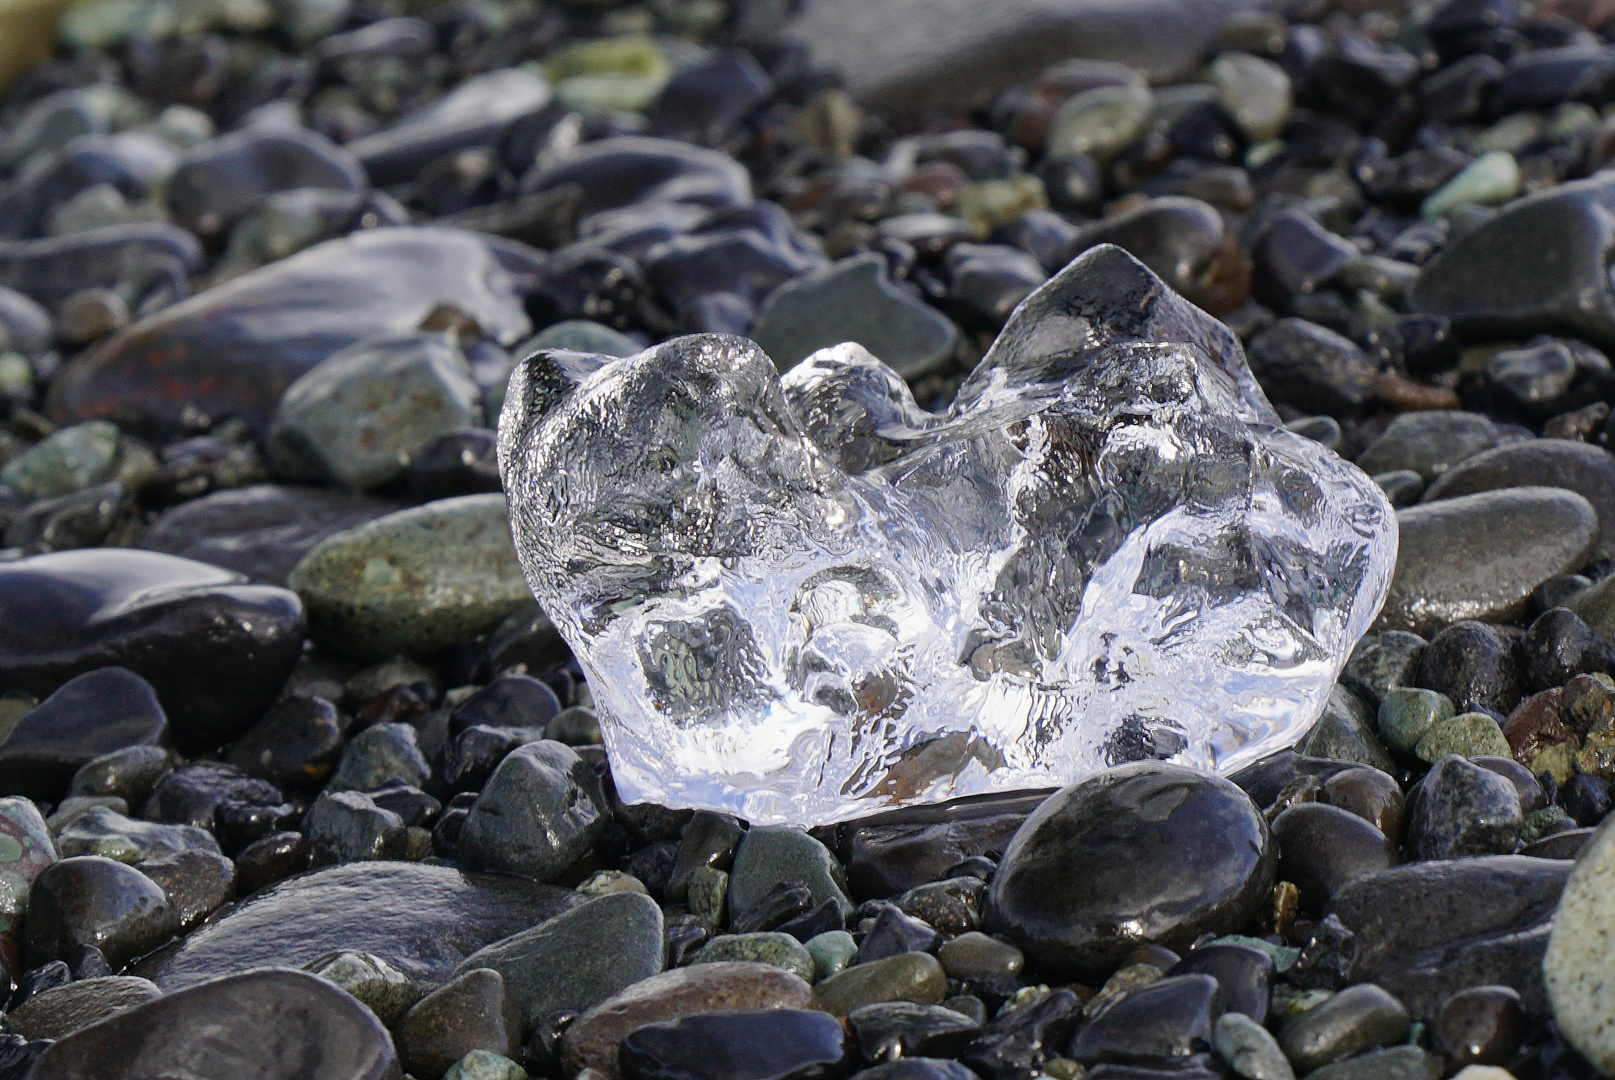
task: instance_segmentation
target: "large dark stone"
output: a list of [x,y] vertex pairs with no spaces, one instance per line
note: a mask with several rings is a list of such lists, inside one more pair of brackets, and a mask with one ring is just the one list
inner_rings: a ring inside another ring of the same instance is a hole
[[167,720],[149,683],[124,667],[108,667],[90,671],[71,679],[39,705],[22,716],[0,744],[0,793],[26,795],[38,801],[58,801],[77,769],[95,757],[130,746],[161,744],[167,733]]
[[1204,932],[1231,933],[1243,928],[1270,891],[1278,859],[1266,823],[1248,796],[1229,781],[1158,761],[1126,765],[1072,785],[1050,797],[1021,827],[1004,856],[988,892],[986,929],[1008,935],[1036,961],[1054,970],[1096,974],[1115,968],[1135,946],[1149,941],[1182,951]]
[[850,1050],[840,1020],[817,1010],[767,1009],[690,1016],[648,1024],[635,1030],[621,1042],[620,1065],[625,1080],[825,1080],[848,1072]]
[[1364,875],[1344,885],[1328,907],[1356,937],[1357,953],[1351,981],[1376,983],[1401,999],[1416,1018],[1431,1019],[1445,999],[1458,990],[1477,985],[1505,985],[1519,991],[1526,1012],[1538,1017],[1546,1015],[1547,1003],[1541,971],[1553,915],[1573,862],[1497,854],[1450,861],[1413,863]]
[[352,154],[319,135],[302,128],[249,127],[200,144],[188,150],[168,184],[168,197],[177,222],[204,236],[218,236],[276,192],[306,187],[357,193],[368,187],[368,178]]
[[1601,534],[1596,553],[1606,558],[1615,553],[1615,456],[1595,445],[1564,439],[1540,439],[1505,444],[1470,457],[1446,471],[1425,490],[1422,503],[1504,488],[1534,486],[1565,488],[1584,496],[1597,512]]
[[292,970],[262,970],[204,983],[123,1012],[57,1042],[35,1063],[32,1080],[148,1080],[159,1077],[231,1077],[237,1080],[396,1080],[401,1075],[391,1038],[375,1015],[351,996],[319,976]]
[[168,991],[263,965],[301,966],[331,951],[363,951],[376,955],[426,987],[442,984],[461,961],[483,946],[526,929],[583,902],[584,897],[570,891],[515,878],[464,873],[448,867],[396,862],[366,862],[345,865],[292,878],[242,901],[226,915],[198,929],[174,947],[141,961],[138,972]]
[[0,566],[0,685],[39,695],[51,693],[73,676],[101,667],[125,666],[150,682],[169,717],[175,742],[186,754],[213,748],[234,739],[261,716],[277,695],[303,647],[304,615],[301,600],[288,590],[245,583],[241,576],[183,558],[125,549],[89,549],[36,556]]
[[205,261],[202,247],[194,235],[176,225],[145,223],[113,226],[54,238],[24,241],[0,241],[0,285],[21,292],[44,304],[55,305],[73,293],[91,287],[111,288],[128,279],[149,272],[166,272],[184,276],[200,269]]
[[99,949],[114,970],[134,958],[155,948],[179,931],[180,918],[160,886],[135,868],[100,856],[83,856],[59,860],[39,874],[30,889],[22,958],[28,970],[54,960],[72,961],[85,945]]
[[169,435],[234,416],[264,431],[283,392],[293,381],[330,355],[367,337],[415,329],[436,306],[448,303],[475,320],[485,334],[508,345],[527,334],[531,324],[518,299],[538,267],[538,255],[520,244],[447,228],[374,228],[319,245],[229,281],[141,321],[68,364],[52,384],[48,408],[60,421],[103,417],[148,435]]
[[133,542],[135,547],[177,555],[241,573],[256,582],[283,586],[292,568],[323,539],[400,509],[396,503],[338,490],[271,484],[260,484],[218,492],[172,507],[147,526]]

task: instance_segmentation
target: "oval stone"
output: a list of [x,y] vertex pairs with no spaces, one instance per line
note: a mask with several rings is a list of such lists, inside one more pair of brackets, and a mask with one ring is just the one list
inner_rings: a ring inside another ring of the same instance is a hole
[[1250,798],[1231,782],[1158,761],[1126,765],[1065,788],[1048,799],[1025,821],[1007,850],[987,894],[987,930],[1007,935],[1035,961],[1056,971],[1098,975],[1117,966],[1138,945],[1150,941],[1182,952],[1202,933],[1226,934],[1243,929],[1271,888],[1278,859],[1266,823]]
[[1436,479],[1426,490],[1421,501],[1425,503],[1504,488],[1531,486],[1564,488],[1584,496],[1597,512],[1600,525],[1599,556],[1615,555],[1615,456],[1595,445],[1566,439],[1540,439],[1505,444],[1463,460]]

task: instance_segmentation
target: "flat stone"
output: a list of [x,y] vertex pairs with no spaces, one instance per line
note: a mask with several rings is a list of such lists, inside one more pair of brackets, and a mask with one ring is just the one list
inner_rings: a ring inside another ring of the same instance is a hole
[[1048,65],[1076,56],[1112,60],[1145,70],[1154,81],[1171,82],[1201,63],[1223,18],[1249,6],[1234,0],[1195,5],[1167,2],[1094,2],[1090,0],[1014,0],[986,11],[966,0],[817,0],[790,24],[787,34],[808,44],[817,61],[842,73],[856,98],[877,107],[986,103],[997,89],[1029,81]]
[[22,1007],[8,1013],[8,1022],[14,1031],[29,1039],[61,1039],[82,1028],[113,1015],[159,997],[162,992],[152,983],[144,978],[121,976],[106,976],[75,981],[31,996]]
[[92,1076],[102,1080],[136,1080],[193,1073],[201,1062],[215,1075],[270,1080],[398,1080],[400,1072],[391,1040],[375,1014],[327,981],[303,972],[276,969],[251,972],[190,987],[128,1010],[55,1043],[38,1059],[30,1076],[38,1080],[76,1080]]
[[335,651],[363,659],[377,659],[396,654],[427,655],[471,641],[532,601],[517,561],[503,495],[489,494],[442,500],[380,518],[322,541],[292,570],[287,583],[308,605],[311,636]]
[[1375,628],[1428,634],[1446,624],[1466,619],[1505,623],[1527,612],[1531,592],[1549,577],[1581,568],[1596,550],[1599,533],[1596,511],[1583,496],[1559,488],[1521,487],[1445,499],[1399,511],[1400,545],[1391,587]]
[[285,880],[240,902],[229,913],[193,932],[171,949],[142,960],[136,971],[169,992],[214,978],[264,966],[299,967],[334,951],[361,951],[380,957],[424,988],[442,984],[465,958],[485,945],[517,933],[576,905],[582,899],[569,891],[517,878],[465,873],[449,867],[397,862],[369,862],[335,867]]
[[79,234],[35,240],[13,241],[0,240],[0,285],[23,293],[42,304],[56,305],[74,293],[89,287],[113,288],[135,272],[154,263],[174,265],[192,274],[201,270],[206,260],[200,241],[186,229],[165,223],[140,223],[112,226]]
[[19,718],[0,744],[0,791],[24,795],[43,801],[57,801],[80,768],[99,756],[132,746],[156,746],[167,737],[167,719],[150,684],[127,668],[111,666],[88,671],[67,681],[49,697]]
[[162,437],[233,415],[262,433],[283,393],[300,376],[331,355],[366,338],[415,329],[432,309],[446,303],[474,319],[483,332],[498,342],[515,343],[532,327],[519,298],[537,266],[535,255],[518,244],[451,229],[384,227],[329,241],[240,276],[154,314],[70,362],[52,382],[48,410],[58,421],[110,418],[126,431]]
[[289,573],[315,545],[330,537],[401,509],[393,502],[338,490],[275,484],[257,484],[216,492],[166,510],[140,532],[131,546],[171,554],[241,573],[254,582],[283,586]]
[[1496,446],[1500,437],[1496,424],[1481,414],[1455,410],[1408,412],[1395,418],[1380,436],[1358,455],[1357,464],[1371,474],[1383,474],[1401,470],[1415,471],[1428,484],[1457,465]]
[[592,899],[535,927],[484,947],[459,964],[454,977],[482,968],[496,970],[504,978],[506,989],[528,1030],[556,1011],[584,1012],[621,991],[662,971],[666,960],[662,911],[653,899],[642,893],[620,892]]
[[317,133],[298,127],[247,127],[202,143],[185,152],[168,184],[168,197],[176,222],[205,237],[218,236],[259,207],[274,192],[310,188],[358,193],[368,188],[370,179],[352,154]]
[[1588,500],[1598,514],[1601,534],[1596,554],[1603,558],[1615,553],[1615,455],[1587,443],[1561,439],[1540,439],[1507,444],[1482,452],[1452,467],[1429,486],[1420,500],[1425,503],[1484,491],[1523,486],[1559,487],[1574,491]]
[[902,376],[912,378],[926,374],[948,360],[958,345],[959,332],[950,319],[886,279],[885,259],[871,252],[842,260],[789,281],[772,292],[759,311],[750,334],[783,373],[816,351],[850,341],[863,347]]
[[620,1061],[624,1075],[632,1080],[738,1080],[743,1077],[803,1078],[843,1071],[853,1054],[841,1022],[817,1010],[765,1009],[688,1016],[644,1025],[628,1035],[621,1044]]
[[619,1080],[618,1049],[626,1035],[644,1025],[698,1014],[768,1008],[805,1009],[814,1007],[813,989],[800,977],[770,965],[740,962],[695,965],[674,969],[641,981],[593,1007],[568,1027],[559,1044],[561,1059],[568,1075],[575,1075],[583,1068],[593,1068],[609,1080]]
[[1528,1015],[1543,1017],[1548,1005],[1541,967],[1553,916],[1572,863],[1509,855],[1485,855],[1461,860],[1411,863],[1364,875],[1346,884],[1333,898],[1328,909],[1355,935],[1358,950],[1350,978],[1379,985],[1403,1001],[1415,1019],[1430,1019],[1451,993],[1475,985],[1505,985],[1519,992]]
[[210,832],[190,825],[158,824],[132,819],[104,807],[95,807],[74,816],[57,834],[58,849],[62,857],[98,855],[131,864],[192,850],[218,852],[218,845]]
[[1143,941],[1182,951],[1203,933],[1234,933],[1246,925],[1271,888],[1278,858],[1265,821],[1249,797],[1231,782],[1172,765],[1149,762],[1125,765],[1063,789],[1028,817],[1006,852],[987,893],[985,929],[1009,936],[1033,961],[1049,969],[1099,973],[1113,968]]
[[0,566],[0,677],[9,688],[48,695],[78,673],[110,666],[125,666],[150,683],[169,718],[175,742],[185,752],[217,747],[244,731],[269,706],[301,652],[304,627],[302,603],[287,590],[246,584],[240,576],[192,561],[154,553],[110,548],[43,554]]

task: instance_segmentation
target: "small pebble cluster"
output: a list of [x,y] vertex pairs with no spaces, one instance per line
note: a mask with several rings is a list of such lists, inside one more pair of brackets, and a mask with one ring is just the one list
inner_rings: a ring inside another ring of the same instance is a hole
[[[1164,85],[1107,59],[1063,60],[975,104],[866,108],[781,29],[791,5],[758,0],[80,0],[56,29],[59,51],[13,81],[0,117],[0,1080],[537,1080],[1508,1080],[1581,1080],[1615,1073],[1615,839],[1603,832],[1615,775],[1615,290],[1615,8],[1603,0],[1297,1],[1228,18],[1200,67]],[[1361,465],[1398,507],[1402,544],[1389,600],[1304,742],[1224,780],[1141,757],[1062,791],[998,795],[805,830],[618,799],[584,673],[521,579],[494,461],[494,425],[513,361],[541,346],[624,356],[683,332],[744,333],[784,368],[822,347],[854,339],[908,379],[921,405],[942,409],[1018,302],[1077,254],[1115,243],[1235,332],[1286,425]]]

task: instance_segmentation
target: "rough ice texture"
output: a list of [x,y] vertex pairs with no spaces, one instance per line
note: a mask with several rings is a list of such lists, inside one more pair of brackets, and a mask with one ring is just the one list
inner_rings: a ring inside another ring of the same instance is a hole
[[813,354],[783,376],[750,340],[720,335],[683,336],[626,358],[541,350],[516,367],[501,418],[499,452],[518,550],[532,590],[575,650],[591,684],[618,789],[625,799],[724,810],[758,823],[827,823],[899,805],[1007,789],[1059,785],[1119,763],[1153,756],[1225,773],[1296,741],[1320,714],[1346,653],[1380,609],[1396,557],[1395,515],[1375,483],[1320,445],[1281,429],[1232,335],[1116,247],[1092,248],[1023,302],[944,416],[918,409],[903,380],[860,347],[849,343]]

